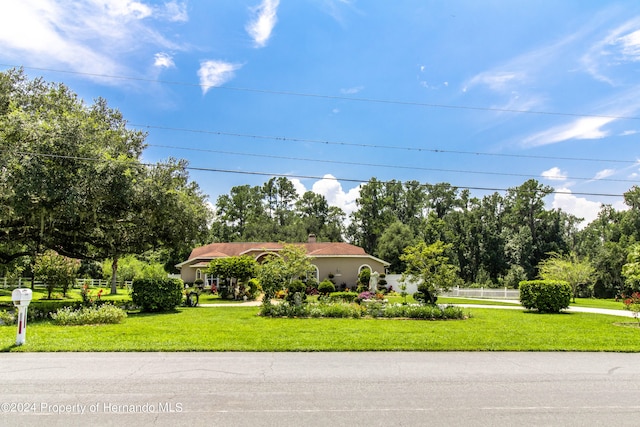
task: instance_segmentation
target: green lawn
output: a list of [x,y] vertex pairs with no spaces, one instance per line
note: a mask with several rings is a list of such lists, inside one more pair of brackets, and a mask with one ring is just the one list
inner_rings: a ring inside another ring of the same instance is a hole
[[184,308],[168,314],[131,314],[122,324],[93,326],[57,326],[47,322],[34,322],[29,325],[26,345],[14,347],[16,327],[0,326],[0,351],[6,351],[609,351],[640,352],[640,330],[633,319],[582,313],[545,315],[517,310],[470,309],[471,319],[456,321],[387,320],[365,319],[276,319],[259,317],[257,307],[230,307],[200,308]]
[[[100,289],[103,290],[101,297],[102,300],[117,300],[130,299],[130,292],[126,289],[117,289],[117,295],[110,295],[110,288],[89,288],[94,299]],[[76,288],[68,290],[66,297],[63,297],[61,291],[57,289],[52,293],[52,300],[65,301],[81,301],[81,290]],[[41,288],[37,288],[32,291],[32,302],[35,302],[43,300],[47,301],[47,293],[45,289]],[[4,303],[4,304],[12,302],[12,289],[0,289],[0,304]]]

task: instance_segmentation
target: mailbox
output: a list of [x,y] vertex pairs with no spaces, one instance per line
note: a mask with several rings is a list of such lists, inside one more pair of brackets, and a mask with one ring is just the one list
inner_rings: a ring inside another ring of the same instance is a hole
[[14,306],[18,307],[25,306],[25,307],[29,305],[32,299],[32,291],[29,289],[19,288],[12,291],[12,299]]
[[27,316],[27,309],[32,299],[32,291],[28,289],[19,288],[12,291],[12,300],[14,305],[18,310],[18,327],[16,345],[21,345],[25,343],[26,336]]

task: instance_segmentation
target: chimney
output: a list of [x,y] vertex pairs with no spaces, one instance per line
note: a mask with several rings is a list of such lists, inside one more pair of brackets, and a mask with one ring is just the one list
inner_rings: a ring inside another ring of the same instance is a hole
[[317,241],[317,239],[315,234],[309,234],[308,237],[308,243],[316,243]]

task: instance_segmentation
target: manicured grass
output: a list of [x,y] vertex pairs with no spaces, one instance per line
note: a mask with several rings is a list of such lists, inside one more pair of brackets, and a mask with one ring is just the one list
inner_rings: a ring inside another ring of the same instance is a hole
[[212,294],[209,292],[202,292],[199,297],[199,303],[202,304],[239,304],[245,301],[239,301],[220,298],[220,296],[216,294]]
[[640,352],[640,330],[632,319],[584,313],[545,315],[517,310],[470,309],[471,319],[456,321],[386,320],[378,319],[280,319],[259,317],[257,307],[229,307],[201,308],[184,308],[168,314],[132,314],[120,325],[78,326],[57,326],[47,322],[34,322],[29,325],[26,345],[14,348],[16,327],[0,327],[0,351],[6,351],[611,351]]
[[617,302],[613,299],[606,299],[584,298],[576,298],[576,302],[570,304],[573,306],[610,309],[619,310],[625,309],[624,303],[621,301],[617,301]]

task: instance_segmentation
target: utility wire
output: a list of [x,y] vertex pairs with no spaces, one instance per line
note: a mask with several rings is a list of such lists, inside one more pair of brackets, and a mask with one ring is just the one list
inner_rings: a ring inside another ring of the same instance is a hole
[[[416,166],[412,166],[358,162],[319,159],[272,155],[268,154],[244,153],[219,150],[183,147],[167,145],[153,144],[146,144],[149,146],[160,148],[210,153],[228,155],[275,159],[333,164],[376,167],[395,169],[417,170],[438,172],[442,172],[466,174],[489,175],[531,178],[540,178],[540,174],[523,174],[500,172],[447,169],[439,168],[432,168]],[[596,180],[592,177],[546,176],[545,178],[554,179],[552,178],[560,179],[589,181]],[[638,183],[639,180],[600,178],[599,181]]]
[[[416,147],[383,145],[312,139],[308,139],[295,137],[249,134],[243,133],[183,128],[129,123],[129,125],[135,127],[143,129],[152,129],[204,134],[233,137],[297,142],[356,147],[365,148],[386,149],[401,150],[405,151],[453,154],[462,154],[466,155],[532,159],[553,160],[582,161],[587,162],[633,164],[638,163],[638,160],[615,159],[603,159],[572,157],[549,156],[518,154],[492,153],[484,152],[478,152]],[[151,146],[154,144],[147,144]]]
[[136,81],[204,88],[219,90],[236,91],[265,94],[291,96],[321,99],[397,105],[413,106],[435,108],[509,113],[590,118],[606,118],[622,120],[640,120],[640,116],[629,116],[598,114],[591,114],[567,112],[557,112],[538,110],[527,110],[503,108],[471,106],[447,104],[426,103],[417,101],[389,100],[374,98],[353,97],[289,91],[227,86],[213,86],[197,83],[163,80],[126,76],[121,76],[56,69],[35,67],[12,64],[0,64],[0,66],[76,75],[122,80]]
[[[309,175],[290,174],[256,171],[247,171],[187,166],[183,166],[185,170],[205,172],[225,173],[260,176],[280,177],[318,180],[329,179],[337,181],[359,183],[366,183],[370,181],[370,178],[366,179],[344,178],[333,177],[329,178],[325,176]],[[28,156],[65,159],[98,162],[117,162],[117,159],[109,159],[85,157],[21,151],[14,151],[0,148],[0,152],[10,152],[24,156]],[[623,197],[623,194],[576,192],[557,190],[553,189],[550,194],[560,194],[590,196],[613,197]],[[514,188],[483,187],[460,185],[455,185],[451,184],[451,187],[462,189],[484,191],[507,192]],[[139,162],[137,163],[132,163],[131,166],[140,166],[155,167],[159,165],[157,164]],[[384,184],[398,181],[392,180],[390,181],[378,181]]]

